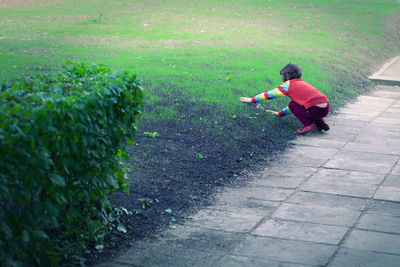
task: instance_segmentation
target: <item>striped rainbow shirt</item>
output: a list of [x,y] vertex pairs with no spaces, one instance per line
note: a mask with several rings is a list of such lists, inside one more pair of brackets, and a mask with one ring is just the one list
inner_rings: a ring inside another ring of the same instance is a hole
[[[273,99],[284,96],[288,95],[288,91],[290,83],[290,80],[287,81],[276,88],[272,90],[265,92],[264,92],[253,97],[251,100],[254,103],[258,103],[262,101]],[[288,106],[280,111],[279,112],[280,117],[282,117],[291,113],[291,112]]]

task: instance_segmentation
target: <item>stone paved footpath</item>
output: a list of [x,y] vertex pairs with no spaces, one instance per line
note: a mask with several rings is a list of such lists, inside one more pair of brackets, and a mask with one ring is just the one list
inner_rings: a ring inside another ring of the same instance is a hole
[[[282,157],[282,162],[276,162],[258,174],[245,186],[240,188],[228,188],[218,196],[218,201],[212,206],[200,211],[185,224],[163,232],[158,240],[136,242],[133,246],[108,263],[104,263],[99,266],[287,266],[400,266],[400,87],[378,85],[374,91],[358,97],[356,101],[339,110],[338,114],[329,116],[327,120],[331,127],[328,133],[315,133],[298,137]],[[396,63],[387,71],[400,77],[400,64]]]

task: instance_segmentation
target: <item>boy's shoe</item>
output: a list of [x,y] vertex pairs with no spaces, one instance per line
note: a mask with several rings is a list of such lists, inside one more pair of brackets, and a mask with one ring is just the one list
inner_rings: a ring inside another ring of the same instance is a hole
[[300,130],[295,131],[299,134],[305,134],[312,131],[316,130],[317,128],[316,124],[314,122],[314,124],[307,126],[304,127]]
[[317,129],[320,131],[328,131],[330,128],[328,124],[324,122],[321,123],[317,125]]

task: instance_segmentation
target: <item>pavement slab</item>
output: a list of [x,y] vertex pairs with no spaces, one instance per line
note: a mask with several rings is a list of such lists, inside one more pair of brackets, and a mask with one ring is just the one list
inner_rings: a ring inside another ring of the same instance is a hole
[[383,185],[386,186],[392,187],[396,187],[400,188],[400,175],[390,175],[386,177],[384,182]]
[[362,197],[372,197],[377,189],[377,185],[361,183],[356,183],[349,181],[343,181],[343,179],[313,177],[307,181],[308,182],[304,184],[299,188],[304,191],[308,191],[326,193],[341,195],[349,196]]
[[376,214],[389,216],[400,217],[400,202],[395,202],[379,200],[373,200],[368,206],[365,212],[371,214]]
[[328,132],[316,133],[300,136],[291,142],[292,146],[282,153],[280,159],[266,164],[264,170],[250,175],[247,183],[226,188],[216,195],[214,204],[198,211],[182,225],[171,225],[155,239],[137,241],[117,257],[96,266],[232,266],[300,266],[399,266],[400,258],[400,87],[396,86],[396,75],[400,86],[400,56],[384,66],[372,79],[389,85],[377,85],[374,90],[361,96],[329,116],[327,120],[331,128]]
[[344,247],[365,250],[371,251],[388,253],[400,255],[400,235],[387,233],[378,232],[362,230],[354,230],[346,240],[343,245]]
[[240,267],[244,266],[259,267],[266,267],[264,266],[273,267],[299,267],[314,266],[312,265],[305,265],[297,263],[296,264],[285,262],[268,259],[262,259],[247,257],[239,256],[227,255],[214,264],[213,266],[220,267]]
[[284,203],[272,214],[272,218],[277,219],[306,222],[324,224],[329,225],[344,226],[351,227],[355,222],[362,212],[353,210],[340,207],[336,207],[320,206],[318,203],[302,205],[303,204]]
[[306,146],[317,147],[340,149],[346,144],[346,142],[341,140],[324,139],[320,138],[323,135],[322,133],[321,136],[317,135],[310,135],[304,138],[299,138],[292,141],[290,142],[293,144]]
[[398,162],[394,167],[394,168],[391,173],[391,174],[396,175],[400,175],[400,163]]
[[382,200],[386,200],[400,202],[400,189],[399,187],[381,186],[380,186],[374,197],[376,199]]
[[398,56],[383,65],[379,70],[368,78],[378,84],[389,85],[393,86],[400,85],[400,56]]
[[220,210],[212,209],[205,209],[207,210],[202,210],[195,215],[193,217],[187,224],[190,226],[196,226],[209,229],[223,230],[228,231],[242,233],[248,232],[260,222],[263,216],[243,213],[238,213]]
[[220,201],[209,207],[211,209],[221,210],[241,214],[246,214],[264,217],[269,216],[273,213],[276,208],[281,203],[274,201],[269,201],[257,199],[251,196],[245,199],[237,200],[232,202],[226,201]]
[[277,188],[258,185],[259,186],[250,186],[243,188],[237,188],[229,189],[223,193],[218,196],[217,195],[217,199],[222,202],[233,202],[242,201],[248,199],[254,199],[270,201],[282,201],[288,198],[294,191],[293,189],[281,188]]
[[368,199],[340,195],[312,192],[298,191],[290,197],[285,203],[290,203],[308,205],[317,205],[322,208],[326,207],[341,208],[360,212],[366,208],[368,203]]
[[[206,266],[210,266],[222,256],[220,255],[195,249],[188,249],[161,244],[154,242],[139,242],[115,260],[115,264],[126,264],[132,266]],[[109,266],[113,266],[111,263]]]
[[368,230],[382,232],[398,234],[400,235],[400,217],[390,216],[378,214],[369,214],[367,213],[362,216],[359,222],[356,227],[359,229],[364,230]]
[[349,229],[346,227],[334,226],[300,222],[294,221],[290,221],[271,219],[262,223],[256,230],[252,232],[252,235],[271,237],[275,237],[285,239],[314,242],[317,243],[323,243],[327,244],[338,245],[341,240]]
[[243,241],[233,252],[234,255],[242,256],[261,259],[273,260],[299,264],[318,265],[322,265],[326,264],[335,251],[337,246],[323,244],[291,240],[287,240],[275,238],[251,236]]
[[339,180],[345,182],[350,182],[358,184],[370,184],[377,185],[381,183],[385,178],[385,174],[380,174],[364,172],[344,170],[330,169],[320,168],[317,172],[313,174],[312,179],[321,180],[328,180],[330,179],[335,180]]
[[330,168],[347,170],[351,170],[363,172],[368,172],[382,174],[386,174],[390,172],[395,163],[399,160],[398,156],[384,154],[371,153],[348,151],[342,150],[324,165],[325,168]]
[[157,243],[162,244],[169,246],[185,248],[211,252],[216,253],[220,252],[223,253],[227,251],[233,250],[236,246],[242,240],[246,238],[246,235],[242,233],[224,231],[222,230],[217,230],[207,229],[199,227],[195,227],[187,225],[178,225],[176,228],[168,230],[162,234],[162,239],[157,240]]
[[294,189],[298,187],[302,182],[306,180],[306,178],[304,177],[282,176],[278,177],[267,177],[263,179],[257,179],[251,182],[252,185],[259,186],[265,186],[277,188],[281,188]]
[[278,163],[278,164],[275,163],[271,166],[269,166],[265,168],[263,172],[259,176],[266,179],[272,177],[278,177],[278,178],[283,176],[286,177],[310,177],[313,173],[317,171],[317,168],[302,166],[297,167],[289,166],[285,168],[281,168],[283,167]]
[[349,248],[341,248],[333,260],[328,266],[331,267],[341,267],[345,266],[358,267],[375,267],[379,266],[390,267],[398,267],[400,260],[400,256],[383,253],[362,250]]

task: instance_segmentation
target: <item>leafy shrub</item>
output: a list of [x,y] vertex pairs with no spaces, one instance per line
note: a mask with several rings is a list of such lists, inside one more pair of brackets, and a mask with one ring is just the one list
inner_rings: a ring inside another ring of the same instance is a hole
[[90,66],[68,62],[59,74],[38,74],[19,81],[4,81],[0,83],[0,156],[0,262],[6,265],[57,265],[65,261],[79,262],[83,253],[88,252],[89,245],[101,241],[107,233],[109,213],[113,210],[106,197],[117,191],[128,192],[121,163],[122,157],[127,157],[124,148],[132,139],[137,131],[137,117],[141,115],[142,88],[134,75],[124,71],[113,72],[104,65],[96,65]]

